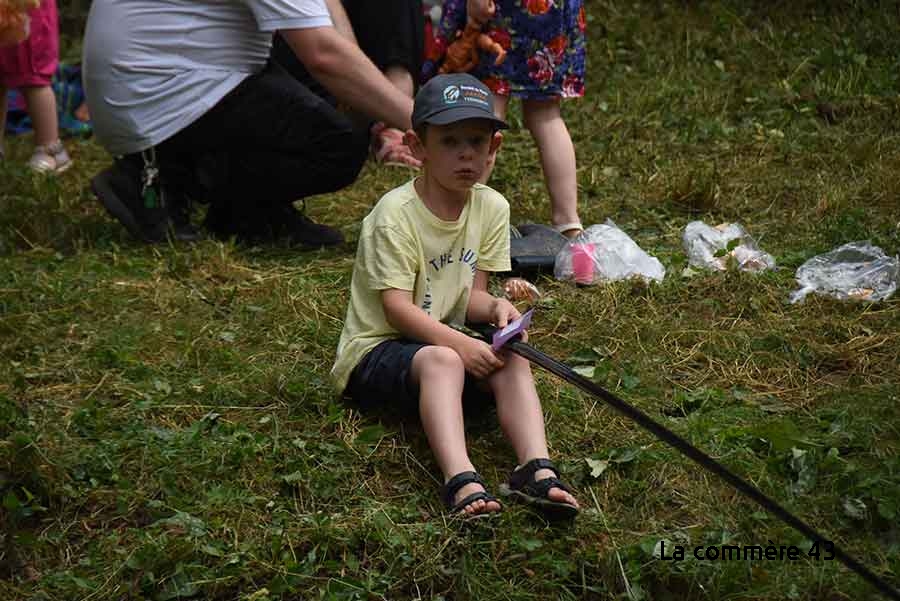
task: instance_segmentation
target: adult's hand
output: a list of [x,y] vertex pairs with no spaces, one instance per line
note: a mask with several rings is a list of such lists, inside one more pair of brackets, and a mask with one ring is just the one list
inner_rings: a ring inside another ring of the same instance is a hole
[[413,153],[404,140],[404,133],[398,129],[388,127],[382,122],[378,122],[371,127],[371,133],[373,140],[372,147],[375,154],[375,158],[378,163],[389,165],[399,165],[417,168],[421,167],[422,163]]

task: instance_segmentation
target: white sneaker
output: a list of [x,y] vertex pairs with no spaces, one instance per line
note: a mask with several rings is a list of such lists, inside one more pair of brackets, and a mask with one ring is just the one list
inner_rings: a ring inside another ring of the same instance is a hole
[[39,173],[56,174],[62,173],[73,165],[73,161],[68,154],[60,140],[47,145],[36,146],[28,165],[32,170]]

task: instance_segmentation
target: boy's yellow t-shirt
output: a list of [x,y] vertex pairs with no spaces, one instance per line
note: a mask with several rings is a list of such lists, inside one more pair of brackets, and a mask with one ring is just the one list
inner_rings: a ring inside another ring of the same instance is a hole
[[509,244],[509,204],[501,194],[484,185],[475,184],[458,219],[454,221],[442,221],[428,209],[418,195],[413,180],[383,196],[363,222],[352,277],[350,301],[338,347],[336,361],[331,373],[338,390],[343,392],[353,370],[369,351],[383,341],[403,336],[385,319],[381,297],[382,290],[397,289],[412,291],[415,304],[443,323],[460,325],[464,323],[476,268],[485,271],[508,271],[510,267]]

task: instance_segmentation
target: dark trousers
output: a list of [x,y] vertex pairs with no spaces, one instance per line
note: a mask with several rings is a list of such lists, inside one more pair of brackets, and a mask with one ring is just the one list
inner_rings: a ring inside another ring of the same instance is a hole
[[[401,66],[410,71],[414,82],[418,81],[424,50],[424,19],[421,0],[341,0],[361,49],[378,68],[383,71],[392,66]],[[280,35],[276,35],[273,46],[272,57],[302,82],[309,78],[306,70]]]
[[[198,120],[155,148],[163,185],[171,191],[185,191],[189,197],[212,202],[211,210],[225,220],[250,218],[264,211],[265,207],[291,202],[308,196],[336,191],[352,183],[356,178],[367,156],[369,140],[367,128],[354,128],[353,123],[333,106],[271,60],[263,71],[249,77]],[[125,159],[139,165],[144,164],[141,155],[132,155]]]
[[407,68],[413,76],[413,80],[417,81],[420,72],[424,49],[424,19],[421,0],[342,0],[361,49],[382,71],[391,66],[401,66]]

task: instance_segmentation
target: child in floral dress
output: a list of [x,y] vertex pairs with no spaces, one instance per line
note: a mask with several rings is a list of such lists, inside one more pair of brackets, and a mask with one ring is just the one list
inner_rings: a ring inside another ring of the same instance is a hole
[[509,97],[522,98],[524,121],[539,149],[543,171],[551,202],[552,222],[557,230],[572,238],[583,230],[577,211],[576,157],[572,141],[560,111],[560,99],[584,96],[586,11],[581,0],[444,0],[440,24],[435,33],[436,37],[423,66],[423,76],[426,80],[435,74],[440,65],[440,58],[459,30],[463,30],[468,17],[485,23],[484,32],[506,50],[506,59],[496,66],[494,56],[482,53],[481,60],[471,73],[482,80],[497,96],[495,110],[500,118],[505,118]]

